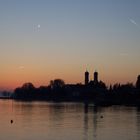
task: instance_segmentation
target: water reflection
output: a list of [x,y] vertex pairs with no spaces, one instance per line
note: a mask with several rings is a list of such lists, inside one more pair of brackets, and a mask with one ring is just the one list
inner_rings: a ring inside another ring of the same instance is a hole
[[[39,139],[44,140],[48,139],[59,140],[57,139],[66,140],[64,139],[71,140],[78,140],[76,139],[84,140],[88,140],[92,139],[97,140],[126,140],[131,139],[138,140],[140,136],[140,108],[132,107],[123,107],[119,106],[105,107],[97,107],[92,104],[72,103],[58,103],[36,102],[13,102],[13,110],[11,106],[12,102],[9,100],[0,100],[0,139],[9,140],[9,139],[13,140],[18,139],[26,140],[28,139],[33,140],[37,140]],[[14,120],[14,122],[11,126],[10,121],[12,117]]]
[[136,124],[137,128],[137,137],[140,137],[140,107],[137,107],[137,116],[136,114],[137,118]]
[[88,137],[89,126],[88,122],[89,124],[88,119],[89,121],[88,112],[88,103],[85,103],[84,106],[84,124],[83,122],[84,126],[84,134],[83,132],[84,136],[84,140],[86,140]]
[[94,113],[93,118],[93,137],[95,137],[96,139],[97,135],[97,123],[98,119],[97,121],[98,117],[97,115],[98,111],[98,107],[96,106],[94,106],[93,109],[93,115]]

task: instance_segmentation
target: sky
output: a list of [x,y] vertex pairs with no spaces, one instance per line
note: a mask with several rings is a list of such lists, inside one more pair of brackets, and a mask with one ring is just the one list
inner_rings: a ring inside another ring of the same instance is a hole
[[107,85],[117,83],[123,83],[132,82],[135,84],[137,76],[140,72],[140,64],[139,62],[140,56],[140,1],[138,0],[0,0],[0,89],[13,89],[21,85],[26,82],[32,82],[37,87],[41,85],[48,85],[50,80],[57,78],[61,78],[67,83],[84,83],[84,73],[86,69],[90,72],[90,79],[93,80],[93,73],[96,69],[99,74],[99,79],[105,82]]

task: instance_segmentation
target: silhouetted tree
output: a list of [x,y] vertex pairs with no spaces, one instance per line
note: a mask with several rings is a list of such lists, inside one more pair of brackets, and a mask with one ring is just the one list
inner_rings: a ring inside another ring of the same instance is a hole
[[133,92],[134,87],[133,84],[134,83],[129,83],[121,85],[120,84],[119,91],[120,92],[122,92],[124,94],[131,94],[129,93]]
[[21,86],[23,87],[19,87],[15,89],[13,97],[15,98],[22,99],[31,99],[35,98],[36,89],[33,84],[29,82],[30,83],[25,83]]
[[112,91],[113,90],[112,85],[110,85],[109,90]]
[[56,89],[64,87],[65,83],[62,79],[54,79],[56,80],[51,80],[50,82],[50,86],[52,89]]
[[136,88],[139,88],[140,90],[140,75],[138,75],[136,84]]
[[113,85],[113,90],[118,90],[120,88],[120,84],[117,83]]
[[105,83],[102,81],[101,80],[98,84],[100,89],[101,88],[106,89],[107,88]]
[[51,80],[50,83],[49,87],[51,87],[51,96],[53,99],[54,100],[64,100],[65,96],[66,96],[65,91],[65,82],[61,79],[54,79],[56,80]]
[[35,88],[33,84],[29,82],[30,83],[24,83],[21,88],[24,90],[34,90]]

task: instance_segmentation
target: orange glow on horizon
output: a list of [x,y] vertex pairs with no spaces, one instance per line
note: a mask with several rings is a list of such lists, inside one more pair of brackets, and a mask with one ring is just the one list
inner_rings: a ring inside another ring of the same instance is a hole
[[[19,87],[23,85],[24,83],[29,82],[34,83],[32,84],[36,87],[38,87],[42,85],[46,86],[49,85],[50,80],[55,80],[53,79],[59,78],[64,80],[66,84],[73,84],[80,83],[84,84],[84,72],[80,73],[77,72],[73,74],[69,72],[66,72],[62,74],[58,73],[56,73],[48,75],[42,74],[38,74],[29,72],[27,73],[17,73],[19,74],[11,73],[7,74],[7,78],[4,74],[1,78],[0,83],[0,89],[4,89],[13,90],[17,87]],[[129,76],[121,74],[119,75],[114,75],[113,73],[111,74],[106,75],[101,73],[99,73],[99,80],[101,80],[106,83],[107,87],[108,86],[111,84],[119,83],[123,84],[129,82],[133,82],[131,83],[135,84],[137,76],[137,75],[132,76],[128,77]],[[90,73],[90,80],[93,80],[93,75],[94,74]]]

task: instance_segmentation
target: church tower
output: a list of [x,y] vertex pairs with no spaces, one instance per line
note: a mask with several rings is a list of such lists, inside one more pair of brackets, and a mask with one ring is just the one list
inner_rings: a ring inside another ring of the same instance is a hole
[[96,70],[94,73],[94,83],[97,84],[98,82],[98,72]]
[[85,84],[86,86],[89,82],[89,73],[86,69],[85,76]]

